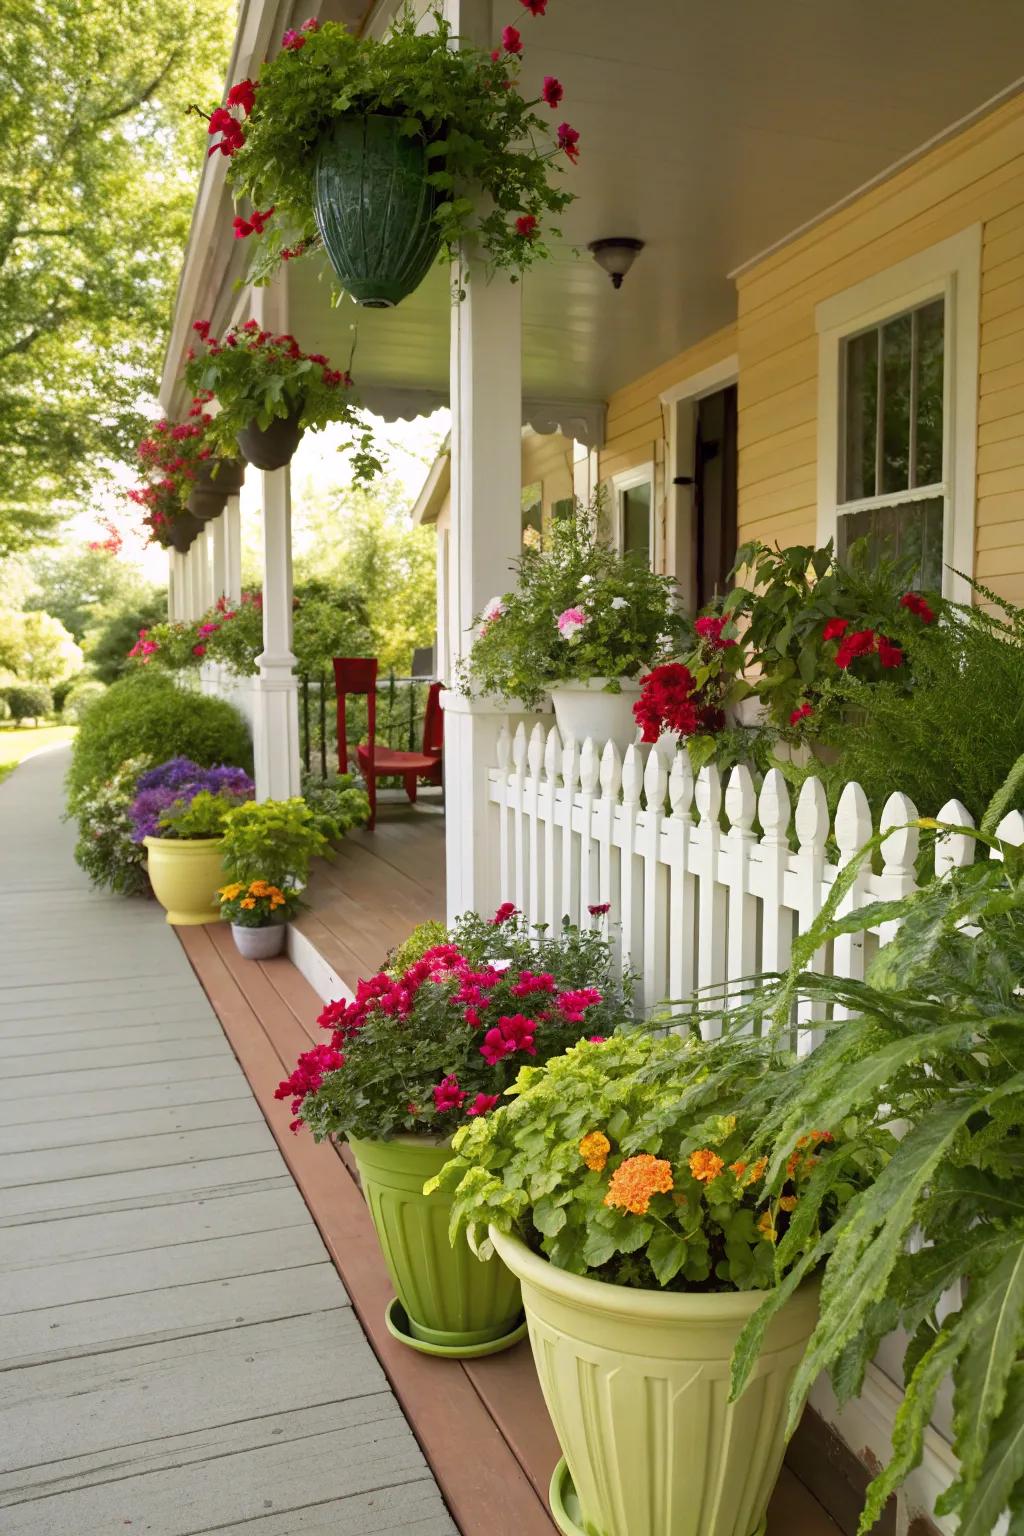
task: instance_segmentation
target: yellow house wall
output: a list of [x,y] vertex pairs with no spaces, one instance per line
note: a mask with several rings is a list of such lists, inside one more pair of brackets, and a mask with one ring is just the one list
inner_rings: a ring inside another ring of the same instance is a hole
[[1011,601],[1024,602],[1024,98],[1017,97],[740,276],[738,283],[739,423],[739,525],[741,541],[753,537],[783,544],[815,541],[816,517],[818,348],[814,307],[823,301],[979,221],[983,229],[975,562],[975,576]]

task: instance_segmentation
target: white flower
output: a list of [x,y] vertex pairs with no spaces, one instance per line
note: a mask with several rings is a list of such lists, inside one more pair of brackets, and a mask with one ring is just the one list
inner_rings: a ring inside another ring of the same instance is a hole
[[580,578],[579,583],[580,586],[588,586],[593,584],[594,578],[592,575],[586,574]]
[[628,600],[620,596],[617,596],[611,600],[610,607],[616,610],[628,608],[629,604]]

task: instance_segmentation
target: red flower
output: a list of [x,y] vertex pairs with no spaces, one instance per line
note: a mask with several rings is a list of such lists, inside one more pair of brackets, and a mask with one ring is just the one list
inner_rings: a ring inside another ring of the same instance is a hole
[[305,46],[306,38],[297,30],[290,28],[283,34],[281,42],[282,49],[296,52],[300,50]]
[[541,99],[553,109],[562,101],[564,94],[564,88],[556,78],[551,76],[545,76],[542,83]]
[[520,2],[530,13],[534,17],[546,14],[547,0],[520,0]]
[[503,924],[516,914],[518,910],[512,902],[506,902],[499,906],[490,922],[490,926],[499,926]]
[[232,86],[227,93],[226,103],[228,107],[240,107],[247,117],[253,111],[256,83],[247,78]]
[[460,1088],[457,1079],[454,1075],[447,1075],[440,1084],[434,1086],[433,1093],[435,1109],[440,1113],[444,1113],[461,1108],[467,1096],[465,1091]]
[[595,987],[564,991],[557,1000],[559,1009],[566,1023],[583,1024],[585,1010],[602,1002],[602,995]]
[[206,646],[200,643],[192,646],[192,651],[194,655],[201,657],[206,654]]
[[209,321],[203,320],[197,320],[192,324],[192,329],[205,341],[209,334],[211,326]]
[[219,151],[226,156],[231,156],[245,143],[245,136],[240,124],[224,106],[214,110],[208,122],[207,133],[211,136],[217,133],[223,135],[218,143],[212,145],[208,151],[208,157]]
[[837,668],[845,670],[859,657],[870,654],[874,651],[876,638],[874,630],[867,628],[844,637],[837,651],[835,662]]
[[532,1055],[536,1054],[534,1039],[536,1024],[534,1020],[521,1014],[499,1017],[497,1026],[487,1031],[479,1051],[491,1065],[497,1065],[502,1059],[519,1051]]
[[534,236],[538,222],[536,217],[531,214],[524,214],[516,218],[516,230],[518,235],[525,239],[530,239]]
[[663,729],[671,730],[680,735],[690,735],[697,732],[701,723],[692,674],[681,663],[670,663],[653,669],[641,679],[642,691],[640,697],[633,706],[634,718],[642,728],[644,742],[655,742]]
[[554,976],[550,973],[533,973],[528,970],[524,970],[520,973],[518,982],[511,985],[510,990],[511,995],[518,998],[527,996],[533,993],[540,992],[552,993],[555,989],[555,983]]
[[321,22],[315,17],[309,17],[302,25],[301,30],[306,33],[314,33],[320,30]]
[[501,37],[502,48],[507,55],[518,55],[522,53],[522,41],[520,32],[513,26],[509,25],[504,28]]
[[565,152],[568,158],[574,163],[578,160],[579,154],[578,142],[580,137],[579,132],[570,126],[568,122],[564,122],[558,126],[556,137],[557,147]]
[[253,210],[249,221],[237,215],[233,221],[234,235],[236,239],[245,238],[254,233],[262,234],[267,223],[275,211],[273,206],[264,211]]
[[486,1094],[480,1091],[466,1112],[467,1117],[474,1117],[489,1113],[498,1104],[500,1096],[496,1094]]
[[913,592],[907,592],[900,599],[900,605],[919,618],[926,624],[934,623],[935,615],[929,604],[921,594]]
[[850,621],[842,618],[831,618],[824,626],[822,637],[824,641],[842,638],[849,626]]
[[593,916],[602,916],[606,914],[610,911],[610,903],[606,903],[594,904],[588,905],[588,912]]
[[728,621],[725,617],[705,616],[695,620],[694,628],[697,635],[706,640],[717,650],[723,650],[736,646],[736,641],[732,639],[722,639],[722,632]]
[[900,667],[904,661],[904,653],[900,645],[884,636],[878,636],[878,652],[879,660],[883,668],[892,669]]
[[804,702],[792,711],[789,718],[789,725],[796,726],[803,719],[813,715],[814,711],[813,707],[809,702]]

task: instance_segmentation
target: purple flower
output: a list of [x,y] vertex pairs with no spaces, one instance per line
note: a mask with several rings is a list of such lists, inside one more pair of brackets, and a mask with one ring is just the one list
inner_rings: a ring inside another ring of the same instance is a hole
[[138,781],[136,796],[130,808],[130,815],[133,825],[133,841],[140,844],[145,837],[161,835],[160,817],[175,804],[186,806],[202,791],[229,796],[239,801],[250,798],[255,790],[253,782],[245,770],[224,764],[205,769],[184,757],[177,757],[143,774]]

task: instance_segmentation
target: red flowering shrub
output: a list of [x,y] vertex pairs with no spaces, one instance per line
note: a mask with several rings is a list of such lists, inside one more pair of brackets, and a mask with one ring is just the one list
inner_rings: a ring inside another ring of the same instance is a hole
[[[471,914],[461,919],[444,943],[433,944],[401,969],[385,970],[359,984],[353,1002],[329,1002],[318,1021],[330,1040],[301,1055],[294,1071],[279,1087],[275,1097],[291,1101],[294,1130],[307,1123],[316,1135],[381,1139],[405,1130],[447,1134],[463,1121],[490,1113],[526,1062],[541,1064],[582,1039],[609,1036],[630,1013],[631,987],[616,979],[609,944],[599,934],[566,925],[558,936],[532,935],[514,909],[497,922]],[[416,950],[404,945],[405,960]]]

